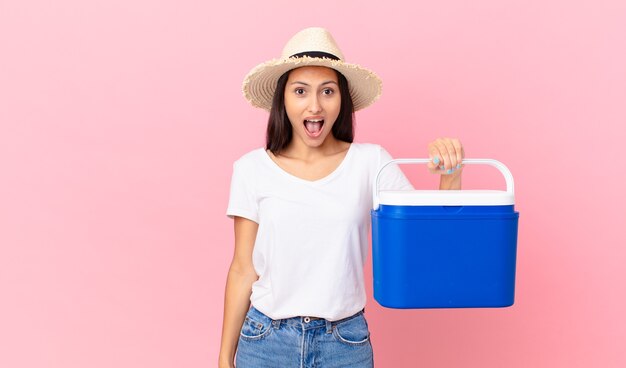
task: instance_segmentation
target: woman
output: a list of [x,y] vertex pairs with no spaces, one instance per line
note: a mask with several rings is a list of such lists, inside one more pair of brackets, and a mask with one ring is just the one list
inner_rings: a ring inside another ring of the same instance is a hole
[[[353,143],[353,112],[368,106],[380,96],[381,81],[374,73],[357,65],[345,63],[342,54],[331,35],[323,28],[308,28],[293,36],[284,48],[282,57],[259,65],[250,72],[244,82],[244,95],[253,105],[270,111],[267,133],[267,146],[247,153],[234,163],[227,215],[234,218],[235,250],[226,285],[224,319],[219,363],[221,367],[232,367],[235,360],[238,368],[255,367],[373,367],[373,354],[364,308],[366,299],[362,268],[368,251],[369,211],[372,206],[372,184],[378,169],[392,157],[378,144]],[[440,189],[460,189],[463,149],[458,139],[436,139],[428,145],[430,173],[442,174]],[[413,189],[399,167],[393,165],[384,174],[380,188]]]

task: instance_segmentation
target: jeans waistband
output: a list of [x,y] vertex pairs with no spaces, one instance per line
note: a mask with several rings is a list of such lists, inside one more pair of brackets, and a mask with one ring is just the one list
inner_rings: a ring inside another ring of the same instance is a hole
[[274,328],[278,328],[282,324],[290,325],[300,327],[304,327],[305,329],[326,326],[327,331],[331,331],[332,327],[339,323],[358,317],[364,314],[365,308],[358,312],[350,316],[334,321],[330,321],[319,317],[303,316],[299,316],[281,319],[272,319],[251,305],[250,310],[251,316],[266,320],[267,322],[271,323]]

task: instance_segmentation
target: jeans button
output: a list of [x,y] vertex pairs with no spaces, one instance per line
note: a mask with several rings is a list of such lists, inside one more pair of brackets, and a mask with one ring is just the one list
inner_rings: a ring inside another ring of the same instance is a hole
[[304,320],[305,323],[309,323],[310,322],[310,318],[309,317],[305,317]]

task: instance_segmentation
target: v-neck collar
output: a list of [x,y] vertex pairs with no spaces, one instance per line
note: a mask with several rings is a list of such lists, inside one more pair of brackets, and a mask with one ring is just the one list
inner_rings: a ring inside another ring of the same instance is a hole
[[352,155],[354,143],[351,143],[344,157],[338,166],[330,173],[324,177],[316,180],[309,180],[301,178],[288,172],[281,167],[272,159],[264,147],[260,149],[263,151],[263,156],[267,159],[272,167],[283,175],[293,180],[311,185],[319,185],[324,183],[330,180],[334,177],[340,173],[340,172]]

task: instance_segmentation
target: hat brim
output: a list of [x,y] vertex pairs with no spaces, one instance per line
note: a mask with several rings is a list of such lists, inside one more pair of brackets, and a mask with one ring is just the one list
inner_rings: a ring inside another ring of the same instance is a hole
[[327,58],[319,58],[304,56],[303,57],[283,59],[275,59],[261,64],[252,69],[246,76],[243,83],[243,95],[252,105],[270,111],[278,79],[285,73],[296,68],[307,66],[325,66],[336,70],[345,76],[348,81],[350,94],[352,98],[355,112],[370,105],[380,97],[382,89],[382,81],[375,73],[361,66]]

